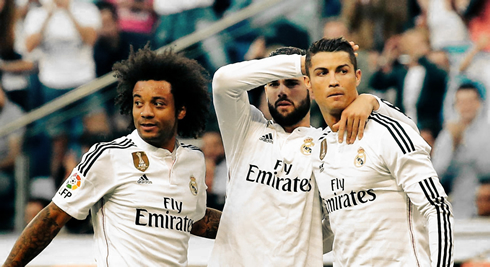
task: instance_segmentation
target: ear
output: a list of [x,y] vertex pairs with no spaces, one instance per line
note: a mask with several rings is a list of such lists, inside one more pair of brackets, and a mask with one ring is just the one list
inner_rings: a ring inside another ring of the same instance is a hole
[[356,87],[359,86],[360,82],[361,82],[362,74],[361,70],[359,69],[357,69],[356,72]]
[[184,118],[186,114],[186,107],[184,106],[178,111],[177,118],[180,120]]
[[314,96],[311,86],[310,80],[308,76],[303,76],[304,78],[304,82],[306,87],[310,94],[310,98],[313,100],[315,99]]

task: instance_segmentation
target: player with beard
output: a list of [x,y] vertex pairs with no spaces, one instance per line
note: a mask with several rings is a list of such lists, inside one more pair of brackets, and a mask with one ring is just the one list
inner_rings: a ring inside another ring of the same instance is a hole
[[[321,223],[322,218],[321,205],[316,182],[312,175],[311,154],[316,139],[322,130],[310,127],[310,95],[304,81],[304,51],[296,48],[282,48],[272,53],[270,58],[242,62],[221,67],[214,75],[213,84],[214,103],[224,145],[228,168],[227,197],[212,254],[208,266],[323,266],[322,228]],[[341,131],[347,130],[347,143],[353,143],[358,129],[361,138],[365,121],[373,109],[408,120],[404,115],[380,102],[372,95],[361,95],[342,113],[342,120],[335,126]],[[250,105],[247,92],[263,84],[273,121],[267,121],[258,109]]]

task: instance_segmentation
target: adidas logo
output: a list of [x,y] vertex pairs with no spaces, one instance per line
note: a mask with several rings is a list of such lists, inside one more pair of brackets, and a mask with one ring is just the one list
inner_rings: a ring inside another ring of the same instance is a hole
[[272,135],[270,132],[269,134],[263,135],[263,136],[259,138],[259,140],[269,143],[271,143],[272,145],[273,141]]
[[139,184],[152,184],[152,183],[146,176],[146,174],[142,175],[144,176],[141,176],[137,182]]

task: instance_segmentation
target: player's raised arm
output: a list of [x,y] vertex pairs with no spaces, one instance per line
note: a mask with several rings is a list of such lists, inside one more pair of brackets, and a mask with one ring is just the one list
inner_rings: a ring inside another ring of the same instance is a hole
[[48,206],[43,209],[29,224],[20,235],[16,242],[3,266],[5,267],[24,266],[34,258],[43,250],[44,250],[57,234],[60,230],[72,217],[62,210],[52,202]]
[[204,217],[198,221],[194,223],[192,227],[191,234],[202,237],[206,238],[215,239],[220,221],[221,215],[221,211],[214,209],[210,208],[206,208],[206,212]]

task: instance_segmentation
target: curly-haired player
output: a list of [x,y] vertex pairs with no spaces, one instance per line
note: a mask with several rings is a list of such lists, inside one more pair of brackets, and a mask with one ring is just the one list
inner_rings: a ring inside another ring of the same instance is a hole
[[85,155],[58,191],[51,202],[25,229],[15,244],[4,266],[24,266],[45,248],[69,219],[84,219],[91,211],[96,245],[96,261],[98,266],[186,266],[188,242],[191,234],[211,238],[215,237],[221,212],[206,208],[205,161],[202,152],[192,146],[178,143],[177,132],[182,136],[196,137],[203,129],[209,101],[205,71],[197,62],[170,51],[157,54],[147,46],[136,53],[132,52],[128,60],[115,64],[114,69],[119,80],[117,101],[121,106],[121,113],[132,114],[135,130],[130,134],[110,142],[95,144]]

